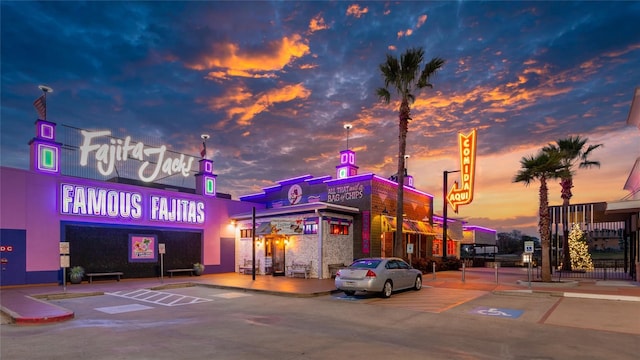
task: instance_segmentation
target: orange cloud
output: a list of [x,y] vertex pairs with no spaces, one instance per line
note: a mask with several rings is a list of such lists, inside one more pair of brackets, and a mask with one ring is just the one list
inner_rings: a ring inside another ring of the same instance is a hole
[[416,28],[420,28],[426,21],[427,19],[427,15],[425,14],[423,15],[421,15],[418,19],[418,23],[416,24]]
[[398,38],[400,38],[404,36],[411,36],[413,32],[413,30],[412,29],[408,29],[404,31],[399,31],[397,34]]
[[269,43],[267,47],[258,51],[243,51],[237,44],[229,43],[215,45],[211,53],[203,56],[194,63],[187,64],[187,67],[196,70],[202,70],[213,69],[208,75],[209,79],[236,77],[251,77],[255,78],[268,77],[274,77],[274,72],[282,69],[297,59],[309,53],[309,46],[306,40],[301,37],[298,33]]
[[357,4],[353,4],[348,7],[346,14],[348,16],[353,16],[357,18],[359,18],[363,15],[369,12],[367,7],[362,8]]
[[233,119],[240,126],[250,126],[255,116],[270,109],[273,104],[290,102],[296,100],[305,99],[309,97],[311,92],[300,83],[272,89],[263,93],[253,94],[243,87],[230,88],[225,95],[214,98],[208,100],[207,103],[210,109],[216,111],[223,110],[227,115],[227,120],[220,122],[219,126],[223,126]]
[[324,18],[319,14],[312,18],[309,25],[309,32],[312,32],[311,33],[316,31],[328,29],[329,27],[325,22]]

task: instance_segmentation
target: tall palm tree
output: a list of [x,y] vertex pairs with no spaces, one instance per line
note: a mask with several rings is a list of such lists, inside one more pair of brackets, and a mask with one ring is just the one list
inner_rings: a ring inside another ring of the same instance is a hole
[[539,219],[538,226],[541,240],[542,254],[542,282],[551,282],[550,243],[551,243],[550,216],[548,206],[548,193],[547,180],[560,178],[565,175],[566,169],[561,160],[561,154],[557,151],[542,151],[536,156],[523,157],[520,162],[521,168],[514,178],[513,182],[523,182],[527,186],[536,180],[540,182],[539,195]]
[[411,118],[410,113],[410,106],[415,100],[414,92],[425,87],[432,88],[431,79],[444,64],[445,60],[435,57],[420,70],[424,57],[424,50],[420,48],[412,48],[405,51],[398,59],[389,54],[386,55],[386,61],[379,66],[385,83],[384,87],[377,90],[378,97],[388,104],[391,97],[390,88],[395,89],[400,98],[399,117],[399,144],[397,174],[398,191],[397,196],[396,219],[396,232],[394,248],[394,256],[401,256],[403,252],[403,198],[406,140],[408,129],[408,123]]
[[555,144],[550,144],[543,148],[543,151],[548,151],[559,152],[561,155],[561,161],[563,165],[568,170],[562,178],[560,182],[561,188],[561,198],[563,199],[562,210],[563,242],[563,258],[562,269],[571,271],[571,263],[569,243],[568,239],[569,235],[568,218],[568,209],[572,195],[574,167],[577,163],[579,168],[589,168],[593,166],[600,166],[600,161],[591,161],[588,157],[592,151],[602,146],[602,144],[590,145],[585,148],[588,138],[583,139],[579,136],[575,136],[557,140]]

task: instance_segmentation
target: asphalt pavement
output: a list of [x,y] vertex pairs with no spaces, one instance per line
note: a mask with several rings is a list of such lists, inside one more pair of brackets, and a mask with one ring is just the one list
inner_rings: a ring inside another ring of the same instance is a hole
[[[463,271],[447,271],[434,274],[424,274],[423,281],[425,288],[439,289],[430,292],[434,297],[447,296],[446,289],[467,290],[470,300],[480,294],[487,294],[524,297],[550,297],[580,299],[585,301],[566,300],[565,304],[559,303],[538,316],[548,323],[556,323],[567,326],[598,328],[610,331],[611,318],[619,318],[613,330],[640,335],[640,283],[626,280],[566,279],[549,283],[531,281],[525,268],[468,268]],[[253,276],[234,273],[194,276],[181,276],[158,278],[110,280],[95,280],[91,283],[59,285],[54,284],[33,286],[1,287],[0,292],[0,309],[3,314],[3,323],[16,325],[41,324],[71,320],[75,314],[70,310],[54,304],[51,300],[100,295],[128,290],[147,289],[158,290],[190,286],[210,287],[293,297],[318,297],[336,293],[333,279],[308,279],[259,275]],[[501,311],[490,306],[483,310],[470,310],[490,312]],[[394,306],[396,302],[380,299],[379,303]],[[464,300],[451,307],[464,308]],[[512,297],[509,303],[515,303]],[[403,294],[396,297],[402,299]]]

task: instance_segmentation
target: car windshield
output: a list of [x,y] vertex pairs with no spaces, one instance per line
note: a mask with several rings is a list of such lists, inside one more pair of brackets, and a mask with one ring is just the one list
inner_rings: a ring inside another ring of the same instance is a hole
[[351,264],[350,267],[355,268],[364,268],[373,269],[377,267],[380,264],[381,260],[373,259],[364,259],[362,260],[358,260]]

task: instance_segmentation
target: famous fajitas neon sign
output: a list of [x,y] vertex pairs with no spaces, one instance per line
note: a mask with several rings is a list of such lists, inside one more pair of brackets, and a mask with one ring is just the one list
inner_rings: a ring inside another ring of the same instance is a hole
[[[130,159],[134,159],[142,162],[138,170],[138,175],[139,179],[145,182],[152,182],[157,179],[160,174],[168,176],[179,174],[188,178],[194,158],[192,157],[186,157],[183,153],[178,157],[173,158],[168,156],[165,144],[158,148],[146,147],[144,143],[140,142],[132,144],[130,135],[123,140],[111,137],[111,131],[94,131],[80,130],[83,137],[82,145],[79,147],[80,153],[80,166],[87,166],[89,157],[93,153],[95,159],[97,163],[97,168],[101,175],[108,176],[114,172],[115,166],[117,161],[126,161]],[[96,143],[96,139],[102,137],[110,137],[108,143]],[[155,164],[151,165],[153,160],[155,160]]]
[[152,195],[147,198],[141,193],[121,190],[71,184],[61,184],[59,197],[60,201],[60,213],[68,215],[101,217],[105,218],[125,220],[141,220],[145,219],[156,221],[191,224],[202,224],[205,220],[205,205],[203,201],[182,198],[157,195]]

